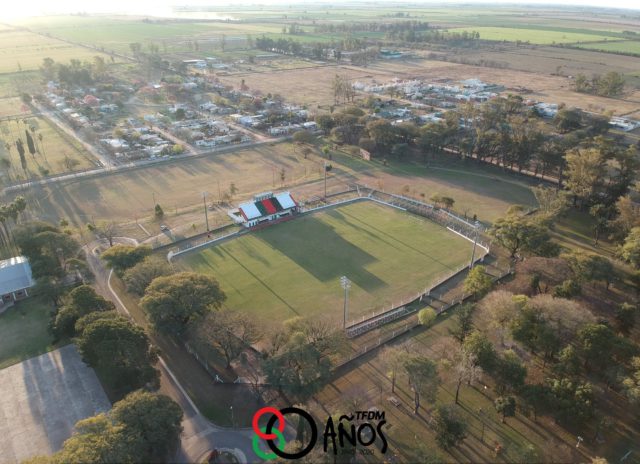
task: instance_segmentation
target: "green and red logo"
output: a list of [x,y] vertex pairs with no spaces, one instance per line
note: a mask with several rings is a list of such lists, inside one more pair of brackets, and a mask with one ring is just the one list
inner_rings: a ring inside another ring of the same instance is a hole
[[[289,407],[279,410],[272,407],[263,407],[254,414],[252,422],[252,427],[255,433],[252,442],[252,448],[256,455],[264,460],[271,460],[277,457],[285,459],[298,459],[304,457],[312,450],[316,443],[318,434],[317,426],[311,415],[307,412],[301,409],[294,407]],[[284,434],[285,426],[286,428],[285,416],[294,414],[302,417],[309,423],[311,434],[310,440],[306,447],[294,453],[285,452],[286,440]],[[266,414],[272,414],[264,427],[259,425],[260,418]],[[260,446],[260,439],[265,441],[271,452],[265,452]]]

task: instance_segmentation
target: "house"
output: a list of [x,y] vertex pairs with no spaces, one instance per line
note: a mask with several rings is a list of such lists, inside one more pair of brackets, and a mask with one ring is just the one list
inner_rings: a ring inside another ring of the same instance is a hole
[[18,256],[0,261],[0,295],[2,295],[2,299],[0,303],[0,312],[4,306],[13,302],[24,298],[28,296],[28,289],[34,286],[35,282],[32,276],[32,272],[27,258],[23,256]]

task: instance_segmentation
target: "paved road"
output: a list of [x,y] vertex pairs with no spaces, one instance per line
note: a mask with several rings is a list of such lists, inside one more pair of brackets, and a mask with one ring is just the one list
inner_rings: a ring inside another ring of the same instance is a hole
[[[171,397],[180,405],[184,413],[183,430],[180,447],[175,458],[175,462],[184,463],[200,462],[207,452],[214,448],[232,450],[243,463],[254,462],[258,460],[257,456],[253,453],[251,443],[253,433],[250,428],[228,428],[217,426],[200,413],[197,407],[187,395],[180,383],[164,360],[160,358],[158,366],[161,373],[161,392]],[[88,263],[96,279],[95,283],[96,291],[116,304],[117,309],[130,317],[129,311],[112,288],[110,283],[111,271],[107,270],[94,251],[102,246],[101,242],[95,241],[84,247]],[[118,243],[137,244],[136,240],[124,237],[118,237],[113,240]]]

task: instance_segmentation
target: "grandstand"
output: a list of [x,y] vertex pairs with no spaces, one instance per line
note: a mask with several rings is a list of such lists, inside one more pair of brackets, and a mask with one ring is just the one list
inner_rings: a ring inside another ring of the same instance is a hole
[[289,192],[283,192],[275,194],[270,191],[254,196],[252,201],[240,204],[239,207],[228,211],[228,215],[237,223],[249,228],[264,223],[277,220],[284,217],[293,215],[298,210],[298,205]]

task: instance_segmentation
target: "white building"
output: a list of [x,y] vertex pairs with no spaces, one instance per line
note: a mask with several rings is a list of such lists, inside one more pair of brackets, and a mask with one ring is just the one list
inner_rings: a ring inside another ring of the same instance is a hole
[[2,299],[0,303],[0,312],[4,305],[24,298],[28,296],[28,289],[35,285],[30,266],[26,257],[19,256],[0,261],[0,295],[2,295]]

